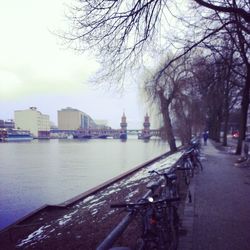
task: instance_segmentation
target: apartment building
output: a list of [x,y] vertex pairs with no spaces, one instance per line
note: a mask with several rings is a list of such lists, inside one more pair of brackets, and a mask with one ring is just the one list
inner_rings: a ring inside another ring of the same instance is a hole
[[35,137],[40,137],[49,136],[50,126],[49,115],[43,114],[39,111],[38,111],[36,107],[31,107],[28,109],[24,110],[20,110],[14,111],[14,115],[15,127],[17,129],[25,130],[29,130],[31,134]]

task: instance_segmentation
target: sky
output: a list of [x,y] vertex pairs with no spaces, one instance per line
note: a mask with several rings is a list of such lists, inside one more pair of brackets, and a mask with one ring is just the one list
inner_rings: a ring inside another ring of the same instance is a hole
[[49,115],[52,122],[57,126],[57,111],[66,107],[70,107],[78,109],[88,114],[94,119],[107,120],[109,125],[113,128],[119,128],[121,117],[124,111],[127,117],[128,128],[141,128],[146,110],[138,95],[136,83],[122,94],[113,91],[109,92],[104,86],[98,88],[91,85],[88,80],[95,73],[98,68],[98,64],[95,59],[83,54],[76,54],[73,50],[65,48],[59,38],[52,32],[63,28],[70,24],[66,22],[65,14],[67,7],[74,0],[45,0],[41,1],[29,0],[0,0],[0,30],[1,34],[0,47],[0,119],[6,120],[14,118],[14,111],[26,109],[30,107],[36,107],[41,113]]

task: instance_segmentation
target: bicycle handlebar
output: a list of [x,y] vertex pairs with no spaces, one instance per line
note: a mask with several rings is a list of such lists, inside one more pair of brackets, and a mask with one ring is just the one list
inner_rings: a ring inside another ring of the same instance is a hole
[[156,205],[163,203],[169,203],[169,204],[173,202],[179,201],[180,199],[179,197],[175,197],[173,198],[168,198],[155,201],[151,202],[149,201],[145,202],[131,203],[123,203],[111,204],[110,207],[113,208],[129,208],[134,209],[132,208],[137,208],[145,206],[149,206]]
[[161,173],[156,170],[152,170],[148,172],[151,173],[156,173],[157,175],[164,176],[164,177],[166,180],[167,181],[171,181],[175,179],[176,179],[176,175],[170,172],[165,173]]
[[194,148],[192,148],[184,152],[184,156],[185,155],[191,154],[194,150]]
[[166,178],[168,178],[169,174],[170,175],[172,174],[169,172],[165,173],[161,173],[156,170],[152,170],[148,172],[151,173],[156,173],[157,175],[164,176]]
[[155,170],[152,170],[147,173],[155,173],[159,175],[163,175],[162,174]]

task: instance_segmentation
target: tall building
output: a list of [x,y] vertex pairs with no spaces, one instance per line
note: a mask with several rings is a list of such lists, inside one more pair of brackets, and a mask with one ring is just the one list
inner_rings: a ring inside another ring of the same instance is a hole
[[31,134],[35,137],[41,137],[39,136],[49,135],[50,127],[49,115],[42,114],[40,111],[38,111],[36,107],[30,107],[29,109],[23,110],[18,110],[14,112],[14,116],[15,126],[16,129],[27,130],[29,130]]
[[67,107],[67,108],[59,110],[58,113],[58,129],[61,130],[72,130],[83,129],[94,128],[96,127],[95,123],[91,117],[83,112],[79,110],[69,107]]

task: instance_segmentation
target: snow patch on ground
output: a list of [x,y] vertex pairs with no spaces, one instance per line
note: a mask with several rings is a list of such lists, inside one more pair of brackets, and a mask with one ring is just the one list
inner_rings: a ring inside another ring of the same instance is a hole
[[73,215],[79,211],[77,210],[73,211],[72,213],[64,215],[63,218],[58,219],[57,221],[60,226],[62,226],[69,222],[72,218]]
[[[109,195],[113,193],[121,191],[121,187],[131,187],[134,185],[138,184],[138,182],[146,182],[150,176],[149,171],[155,169],[160,171],[163,170],[169,170],[174,163],[180,158],[183,153],[184,152],[177,152],[173,154],[154,163],[148,167],[144,168],[140,170],[132,176],[132,177],[125,180],[121,180],[121,181],[112,185],[105,190],[101,191],[100,195],[97,197],[93,195],[88,197],[82,201],[79,205],[87,205],[88,208],[92,208],[95,206],[100,205],[104,202],[98,202],[104,197]],[[85,204],[88,203],[90,204]]]
[[19,244],[16,245],[16,247],[21,247],[29,243],[32,243],[34,241],[38,241],[43,239],[47,237],[48,236],[44,234],[45,229],[49,228],[52,225],[46,225],[48,226],[43,226],[38,229],[29,235],[28,236],[27,238],[22,240]]
[[92,209],[98,206],[99,206],[103,205],[106,201],[101,201],[90,205],[86,208],[91,209]]
[[130,194],[126,196],[125,199],[127,202],[130,201],[133,196],[139,192],[139,189],[134,190],[133,192],[129,193]]

